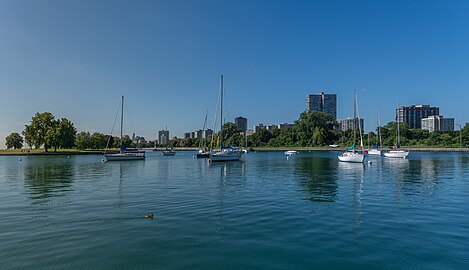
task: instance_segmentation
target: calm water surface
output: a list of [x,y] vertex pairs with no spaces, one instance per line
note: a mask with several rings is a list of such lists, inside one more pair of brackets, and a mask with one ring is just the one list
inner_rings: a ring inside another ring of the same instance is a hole
[[[21,157],[0,157],[0,269],[469,269],[469,154],[414,153],[406,160],[371,158],[373,165],[338,163],[336,153],[301,153],[287,160],[283,153],[249,153],[243,162],[208,164],[206,160],[192,158],[193,152],[178,153],[175,157],[164,157],[150,151],[145,161],[101,163],[101,156]],[[145,220],[142,216],[155,213],[155,220]]]

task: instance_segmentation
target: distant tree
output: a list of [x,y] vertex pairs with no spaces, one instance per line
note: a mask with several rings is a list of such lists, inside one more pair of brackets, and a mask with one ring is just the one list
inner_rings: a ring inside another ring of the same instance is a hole
[[78,149],[82,150],[91,148],[91,136],[89,132],[83,132],[85,131],[81,132],[76,135],[75,144],[77,148]]
[[24,137],[24,139],[27,145],[32,149],[33,146],[38,147],[41,145],[39,144],[38,146],[38,142],[36,133],[35,133],[33,128],[31,125],[27,125],[26,124],[25,129],[22,133]]
[[23,146],[23,138],[20,134],[16,133],[12,133],[6,137],[6,145],[7,149],[13,148],[16,149],[21,149]]
[[49,112],[45,112],[43,113],[36,113],[33,117],[29,128],[26,127],[25,131],[35,134],[33,137],[35,146],[37,147],[44,144],[44,148],[45,152],[48,152],[49,144],[52,134],[48,137],[47,133],[54,124],[54,116]]
[[331,133],[336,123],[332,116],[322,112],[316,111],[306,111],[300,114],[300,118],[294,123],[297,128],[298,136],[301,146],[316,145],[322,145],[331,141],[332,135]]
[[95,149],[104,149],[106,146],[108,137],[107,136],[103,134],[98,132],[95,132],[91,135],[90,140],[90,148]]
[[63,149],[69,149],[74,147],[74,143],[76,138],[76,133],[77,133],[76,129],[71,121],[65,118],[62,118],[58,120],[58,135],[57,133],[58,139],[58,146]]

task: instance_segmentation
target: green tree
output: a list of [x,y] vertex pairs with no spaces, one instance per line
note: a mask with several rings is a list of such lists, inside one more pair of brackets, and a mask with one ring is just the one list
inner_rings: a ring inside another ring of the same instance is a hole
[[[306,111],[300,114],[300,118],[295,122],[298,132],[298,139],[301,146],[316,145],[322,145],[331,142],[333,137],[331,133],[336,123],[332,116],[322,112],[316,111]],[[316,137],[312,138],[315,132]]]
[[95,132],[91,135],[90,140],[90,148],[95,149],[104,149],[106,146],[108,137],[107,136],[103,134],[98,132]]
[[6,137],[6,145],[7,149],[13,148],[16,149],[21,149],[23,146],[23,138],[20,134],[16,133],[12,133]]
[[24,140],[31,150],[34,145],[36,148],[40,146],[40,143],[38,146],[38,142],[36,133],[35,133],[33,128],[31,125],[27,125],[26,124],[25,129],[22,133],[24,137]]
[[63,149],[69,149],[74,147],[76,136],[77,131],[76,130],[73,123],[69,120],[65,118],[62,118],[58,120],[58,146]]
[[33,117],[29,128],[26,126],[26,133],[30,132],[34,134],[33,139],[34,137],[34,143],[36,147],[42,145],[44,145],[45,152],[48,152],[49,144],[48,140],[53,136],[47,137],[47,133],[54,124],[54,116],[49,112],[45,112],[43,113],[36,113]]
[[81,132],[76,135],[75,144],[77,148],[78,149],[82,150],[91,148],[91,136],[89,132],[83,132],[85,131]]

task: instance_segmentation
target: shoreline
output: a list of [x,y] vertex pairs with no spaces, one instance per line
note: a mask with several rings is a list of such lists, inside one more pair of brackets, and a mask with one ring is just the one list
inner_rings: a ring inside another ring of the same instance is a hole
[[[0,150],[0,156],[57,156],[86,155],[101,155],[105,154],[103,150],[91,151],[70,151],[48,152],[44,152],[34,151],[30,152],[20,151],[4,151]],[[285,147],[263,147],[259,148],[249,148],[249,151],[256,152],[284,152],[290,150],[294,150],[300,152],[341,152],[345,151],[345,148],[341,148],[303,147],[293,147],[289,148]],[[451,153],[451,152],[458,153],[469,153],[469,148],[401,148],[413,152],[427,152],[444,153],[442,152]],[[199,148],[175,148],[172,150],[179,151],[197,151]],[[153,151],[153,148],[145,148],[141,150],[149,151]],[[162,151],[166,148],[159,148],[155,151]],[[384,151],[388,149],[382,149]]]
[[68,156],[75,155],[103,155],[103,151],[73,151],[47,152],[35,152],[37,151],[29,152],[20,152],[22,151],[17,152],[13,152],[13,151],[9,152],[5,151],[5,152],[0,151],[0,156],[60,156],[64,155]]
[[[347,148],[325,148],[303,147],[293,147],[289,148],[281,147],[276,148],[264,147],[259,148],[251,148],[251,151],[258,152],[282,152],[290,150],[293,150],[301,152],[343,152]],[[469,153],[469,148],[408,148],[404,147],[400,149],[407,150],[413,152],[452,152]],[[380,149],[384,151],[389,149]]]

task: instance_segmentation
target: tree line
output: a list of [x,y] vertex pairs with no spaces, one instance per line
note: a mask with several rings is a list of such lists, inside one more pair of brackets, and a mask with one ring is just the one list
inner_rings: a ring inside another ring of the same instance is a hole
[[[252,135],[244,136],[234,123],[228,122],[223,125],[223,140],[225,146],[256,147],[318,147],[336,144],[343,146],[349,146],[353,144],[353,130],[343,131],[337,129],[337,123],[330,115],[316,111],[306,111],[301,113],[299,119],[295,121],[293,126],[274,130],[262,129]],[[65,118],[56,119],[50,112],[35,113],[30,124],[25,126],[22,136],[18,133],[12,133],[6,137],[6,144],[7,148],[21,149],[24,141],[30,149],[43,147],[46,152],[51,148],[55,150],[60,149],[68,149],[75,148],[80,150],[93,149],[115,148],[119,147],[119,138],[97,132],[92,133],[83,131],[78,133],[72,122]],[[406,124],[400,123],[400,140],[402,146],[413,147],[456,147],[469,145],[469,124],[460,131],[438,131],[430,133],[426,130],[418,129],[410,129]],[[204,139],[180,138],[173,138],[165,145],[159,146],[174,147],[219,147],[219,134],[214,134],[213,143],[211,138]],[[394,121],[380,128],[382,143],[381,147],[393,147],[396,143],[397,125]],[[126,147],[149,148],[155,146],[154,142],[134,144],[130,138],[124,136],[122,144]],[[363,135],[364,145],[376,145],[377,132],[371,132]]]
[[[56,119],[52,113],[47,112],[37,113],[33,116],[29,125],[25,125],[25,129],[21,132],[22,136],[18,132],[13,132],[5,138],[7,149],[21,149],[24,142],[30,149],[43,147],[46,153],[52,148],[56,151],[59,149],[71,149],[75,148],[80,150],[91,149],[119,148],[119,138],[97,132],[92,133],[84,131],[78,133],[72,122],[66,118]],[[124,136],[122,144],[126,147],[153,147],[155,143],[142,143],[137,145],[133,144],[130,138]]]

